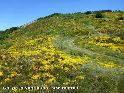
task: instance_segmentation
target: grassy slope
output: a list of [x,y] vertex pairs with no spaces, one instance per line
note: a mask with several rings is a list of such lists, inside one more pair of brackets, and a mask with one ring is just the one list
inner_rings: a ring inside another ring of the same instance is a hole
[[[45,91],[47,93],[53,93],[58,93],[62,92],[67,93],[98,93],[124,93],[123,87],[124,83],[124,36],[124,20],[120,19],[120,15],[124,17],[124,13],[120,12],[103,12],[104,18],[95,18],[95,14],[91,14],[87,15],[82,13],[68,14],[56,14],[43,18],[41,18],[30,24],[29,24],[9,33],[2,33],[1,35],[3,36],[0,42],[0,87],[7,86],[14,87],[12,86],[17,86],[19,88],[16,90],[8,89],[10,90],[4,90],[0,89],[1,92],[6,92],[10,91],[12,92],[16,91],[16,93],[26,93],[29,91],[25,89],[20,91],[19,86],[45,86],[50,88],[49,90],[33,90],[34,93],[39,92]],[[77,90],[53,90],[51,86],[77,86],[80,88]]]

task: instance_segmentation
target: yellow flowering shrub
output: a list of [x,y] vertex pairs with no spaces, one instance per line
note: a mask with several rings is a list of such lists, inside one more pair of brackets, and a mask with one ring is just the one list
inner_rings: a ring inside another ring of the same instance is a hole
[[[62,83],[66,83],[66,80],[64,80],[63,75],[66,78],[72,74],[70,73],[74,73],[75,71],[80,69],[80,67],[88,62],[89,57],[86,57],[72,56],[56,49],[52,43],[52,40],[54,40],[54,37],[50,36],[48,36],[43,38],[27,39],[29,40],[23,38],[22,42],[16,42],[15,45],[12,46],[5,51],[7,51],[6,53],[1,55],[3,60],[6,60],[7,57],[9,61],[4,64],[5,66],[6,64],[6,68],[4,67],[5,72],[7,70],[3,83],[8,83],[13,81],[13,79],[18,79],[22,77],[26,77],[30,80],[35,82],[35,81],[39,80],[43,81],[45,85],[49,85],[53,84],[58,81],[61,80]],[[82,80],[84,78],[81,76],[76,75],[75,77],[78,79],[78,78]],[[3,75],[2,71],[0,75],[3,76]],[[73,79],[73,83],[78,81],[74,81]],[[9,67],[12,66],[12,69]],[[28,84],[28,80],[27,83],[25,84]]]
[[0,72],[0,77],[2,77],[3,76],[3,72]]
[[31,78],[35,80],[40,79],[40,74],[35,74],[37,75],[33,75]]
[[[8,35],[4,39],[0,40],[0,91],[2,93],[5,91],[1,89],[4,86],[12,87],[29,86],[44,86],[50,87],[53,86],[76,86],[80,89],[72,90],[55,90],[51,91],[50,89],[42,91],[48,93],[62,93],[60,92],[78,93],[82,92],[83,93],[107,92],[116,93],[120,92],[118,88],[123,85],[121,79],[123,76],[124,71],[123,64],[124,55],[123,30],[123,20],[117,20],[119,13],[106,12],[108,13],[102,13],[106,18],[94,18],[95,13],[88,15],[81,13],[67,14],[67,17],[63,14],[42,18],[34,22],[23,27],[21,27],[17,30],[10,33],[4,33]],[[17,90],[13,88],[4,92],[17,93],[38,93],[40,90]],[[79,44],[75,45],[77,40]],[[121,86],[120,81],[122,84]]]
[[113,63],[113,62],[104,63],[98,62],[96,63],[105,68],[114,68],[118,67],[118,65]]
[[120,42],[123,41],[119,38],[121,37],[114,37],[106,36],[102,36],[100,37],[96,37],[90,41],[87,42],[90,44],[94,44],[101,47],[104,47],[112,49],[113,51],[117,51],[122,52],[124,51],[124,47],[122,43],[121,45]]

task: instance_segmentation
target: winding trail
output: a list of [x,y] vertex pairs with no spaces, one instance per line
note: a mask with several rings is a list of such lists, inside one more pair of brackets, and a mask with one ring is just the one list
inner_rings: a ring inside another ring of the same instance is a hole
[[94,52],[87,49],[78,47],[73,43],[74,41],[74,39],[73,38],[69,39],[68,39],[64,41],[63,40],[63,45],[67,48],[71,48],[69,49],[74,50],[91,56],[94,55],[98,55],[96,56],[100,55],[98,53],[94,53]]
[[[104,58],[108,58],[113,59],[121,64],[124,64],[124,60],[120,58],[108,55],[104,54],[101,54],[93,51],[85,48],[81,48],[75,45],[74,42],[77,37],[79,37],[83,39],[83,38],[87,38],[89,36],[76,36],[74,37],[70,37],[72,38],[66,37],[62,37],[58,38],[57,37],[55,41],[58,43],[55,44],[54,42],[55,46],[63,47],[67,49],[65,50],[73,50],[86,55],[90,56],[94,58],[95,56],[95,58],[99,56]],[[96,31],[95,27],[91,25],[88,25],[89,28],[93,30],[91,31]],[[97,36],[101,36],[104,34],[100,33],[98,33],[91,36],[93,36],[93,37]]]
[[[124,60],[123,59],[108,55],[104,54],[101,54],[90,50],[85,48],[81,48],[77,46],[74,44],[74,39],[75,41],[76,37],[71,38],[73,37],[69,38],[61,38],[63,39],[56,38],[56,41],[60,41],[58,43],[60,47],[63,47],[67,49],[65,50],[72,50],[73,52],[73,50],[81,53],[92,57],[94,58],[95,56],[95,58],[98,57],[108,58],[113,59],[121,64],[124,64]],[[82,36],[81,38],[83,38],[81,39],[85,38],[89,36]]]

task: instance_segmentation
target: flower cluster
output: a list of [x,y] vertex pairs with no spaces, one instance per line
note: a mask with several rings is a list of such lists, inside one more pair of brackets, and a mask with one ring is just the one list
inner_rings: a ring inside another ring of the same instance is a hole
[[[81,57],[77,56],[77,57],[69,55],[63,52],[58,50],[53,46],[52,41],[54,39],[52,36],[48,36],[48,37],[26,40],[28,39],[22,40],[24,42],[16,42],[15,40],[15,44],[9,48],[7,49],[5,53],[1,55],[3,61],[2,64],[2,72],[0,72],[0,77],[2,77],[2,79],[1,83],[4,85],[11,84],[15,81],[17,85],[21,85],[24,82],[29,85],[31,84],[30,82],[41,81],[42,81],[44,85],[48,86],[57,82],[60,81],[59,83],[64,84],[64,83],[66,84],[69,82],[75,81],[76,82],[74,79],[82,79],[83,81],[84,76],[78,74],[76,71],[80,69],[80,67],[88,62],[88,57]],[[21,80],[21,82],[17,82],[20,80]],[[2,73],[5,72],[7,73]],[[25,81],[26,80],[28,81]]]

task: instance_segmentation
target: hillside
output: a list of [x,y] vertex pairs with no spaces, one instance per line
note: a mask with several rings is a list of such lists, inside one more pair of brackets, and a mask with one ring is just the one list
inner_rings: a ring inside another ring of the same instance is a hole
[[[120,11],[96,11],[92,12],[88,11],[89,12],[82,13],[66,14],[62,14],[56,13],[46,17],[38,19],[29,24],[24,25],[20,27],[14,28],[9,29],[4,32],[0,32],[0,92],[3,93],[47,93],[124,93],[124,88],[123,90],[124,82],[124,12]],[[36,87],[35,86],[49,88],[47,89],[32,89],[31,86]],[[61,89],[68,86],[73,87],[79,88],[77,89]],[[60,89],[53,89],[53,87],[60,87]],[[9,87],[9,89],[1,89],[4,87]],[[30,89],[27,88],[29,85]]]

